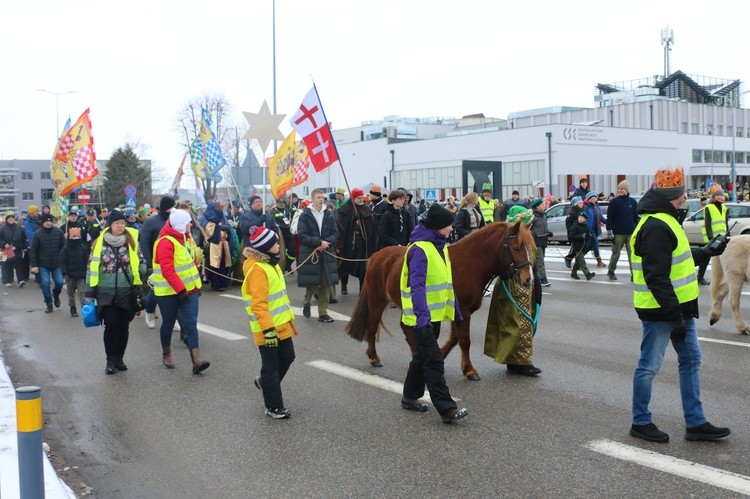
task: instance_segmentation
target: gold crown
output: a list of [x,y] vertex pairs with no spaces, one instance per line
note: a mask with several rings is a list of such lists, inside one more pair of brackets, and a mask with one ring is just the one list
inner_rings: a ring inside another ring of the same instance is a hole
[[655,183],[657,188],[670,188],[684,186],[685,182],[684,171],[682,167],[675,167],[674,170],[665,169],[661,169],[656,172],[656,176]]
[[723,190],[721,184],[717,183],[715,184],[713,184],[709,189],[709,194],[711,194],[719,190]]

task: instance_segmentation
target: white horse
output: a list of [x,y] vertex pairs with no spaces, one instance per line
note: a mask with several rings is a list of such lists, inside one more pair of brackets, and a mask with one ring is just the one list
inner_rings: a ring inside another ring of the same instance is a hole
[[710,324],[714,325],[721,317],[722,306],[724,298],[729,294],[729,301],[736,329],[741,334],[750,336],[750,330],[743,320],[740,309],[740,297],[744,282],[750,282],[750,235],[738,235],[731,238],[723,254],[712,258],[712,270],[711,293],[713,304],[710,314]]

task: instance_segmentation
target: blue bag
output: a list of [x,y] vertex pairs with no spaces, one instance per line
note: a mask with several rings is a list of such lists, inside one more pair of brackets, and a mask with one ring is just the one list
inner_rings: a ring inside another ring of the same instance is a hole
[[99,317],[96,304],[96,300],[92,300],[87,302],[81,309],[82,313],[83,323],[85,327],[95,327],[100,325],[101,321]]

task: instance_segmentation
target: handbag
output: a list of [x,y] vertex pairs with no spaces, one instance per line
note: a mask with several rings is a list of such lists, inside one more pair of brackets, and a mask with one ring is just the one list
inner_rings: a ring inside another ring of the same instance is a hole
[[123,273],[131,288],[131,304],[133,311],[138,312],[143,311],[146,307],[146,298],[143,294],[141,286],[136,286],[135,287],[126,270],[122,265],[122,263],[118,257],[117,261],[117,265],[123,270]]
[[95,327],[100,325],[101,321],[98,315],[98,308],[96,305],[96,300],[92,300],[85,303],[81,309],[82,313],[82,317],[84,326],[88,328],[91,327]]

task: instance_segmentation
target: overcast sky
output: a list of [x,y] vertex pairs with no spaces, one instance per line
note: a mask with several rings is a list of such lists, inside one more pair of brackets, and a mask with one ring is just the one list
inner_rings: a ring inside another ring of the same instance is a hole
[[[336,130],[389,115],[455,117],[478,113],[502,119],[514,111],[553,106],[594,106],[595,85],[648,77],[664,71],[660,31],[669,24],[675,32],[670,71],[750,82],[749,4],[706,4],[702,10],[673,2],[529,1],[525,2],[421,0],[340,1],[276,0],[276,54],[277,114],[293,115],[314,79],[327,115]],[[140,142],[144,157],[171,179],[182,157],[175,117],[187,102],[208,94],[222,94],[232,106],[232,119],[244,134],[248,126],[240,111],[258,112],[265,98],[273,111],[272,0],[231,1],[227,0],[123,0],[119,2],[72,0],[4,2],[1,20],[0,159],[45,159],[51,156],[56,140],[56,99],[59,103],[59,127],[69,116],[74,120],[89,106],[98,159],[108,159],[113,151],[127,142]],[[41,88],[55,92],[76,91],[59,97],[35,90]],[[282,133],[292,131],[285,118]]]

